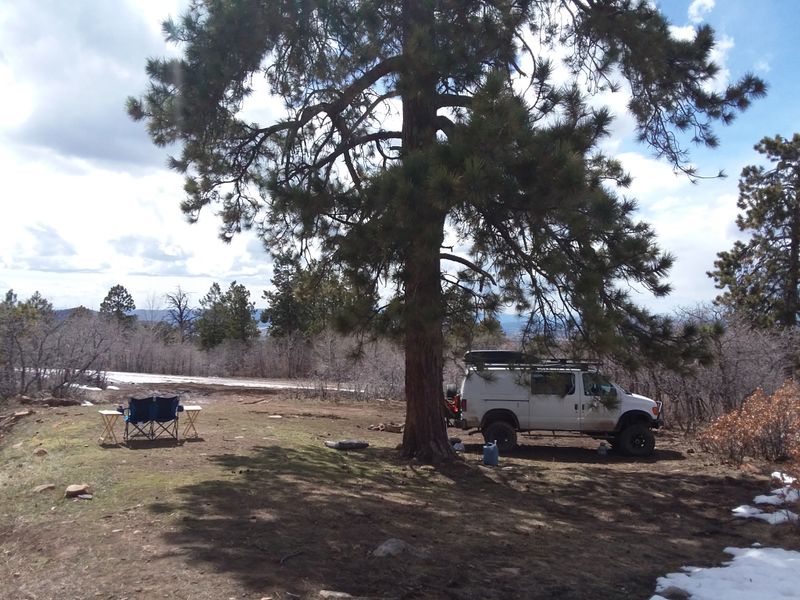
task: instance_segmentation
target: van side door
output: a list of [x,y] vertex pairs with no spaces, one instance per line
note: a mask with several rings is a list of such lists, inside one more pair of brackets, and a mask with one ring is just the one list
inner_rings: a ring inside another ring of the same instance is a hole
[[530,415],[531,429],[556,430],[578,430],[580,425],[580,416],[575,373],[568,371],[539,371],[533,370],[531,374],[531,390]]

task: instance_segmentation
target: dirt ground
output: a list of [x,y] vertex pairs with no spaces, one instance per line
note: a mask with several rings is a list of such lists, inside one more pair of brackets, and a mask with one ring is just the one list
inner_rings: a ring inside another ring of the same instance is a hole
[[[709,566],[727,560],[722,549],[758,543],[800,549],[797,527],[770,527],[760,522],[732,519],[730,509],[770,489],[767,477],[722,466],[688,438],[661,433],[654,458],[643,460],[597,455],[597,441],[581,438],[529,437],[495,469],[481,465],[481,438],[451,430],[467,444],[463,461],[437,469],[403,461],[396,456],[401,434],[368,430],[370,424],[403,421],[403,405],[387,401],[320,400],[262,390],[162,385],[158,392],[180,392],[183,404],[201,404],[198,440],[118,446],[98,444],[101,406],[35,409],[0,440],[0,599],[164,598],[281,600],[326,597],[322,589],[368,598],[435,598],[458,599],[556,598],[569,599],[650,598],[658,577],[686,565]],[[343,452],[324,447],[325,439],[367,439],[367,450]],[[64,500],[64,488],[71,483],[90,483],[93,500]],[[140,386],[93,396],[114,406],[131,394],[149,391]],[[382,543],[393,538],[406,542],[398,556],[372,555]],[[33,488],[50,482],[56,489],[36,493]]]

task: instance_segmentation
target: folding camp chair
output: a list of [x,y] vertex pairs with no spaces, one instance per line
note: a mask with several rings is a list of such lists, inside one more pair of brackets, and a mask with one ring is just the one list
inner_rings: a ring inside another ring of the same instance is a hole
[[176,395],[171,397],[155,397],[154,400],[155,409],[153,419],[152,439],[155,439],[163,435],[178,440],[178,413],[181,407],[179,407],[179,399]]
[[131,397],[129,400],[129,405],[125,415],[124,414],[125,428],[123,438],[125,442],[134,437],[142,437],[146,439],[152,439],[153,433],[153,418],[155,410],[155,405],[152,397],[142,398],[135,398]]

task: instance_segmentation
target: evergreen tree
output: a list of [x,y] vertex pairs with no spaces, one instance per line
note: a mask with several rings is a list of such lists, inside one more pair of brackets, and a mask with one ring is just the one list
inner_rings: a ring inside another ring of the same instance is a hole
[[226,339],[242,342],[247,342],[259,336],[259,331],[254,316],[255,305],[250,300],[250,293],[244,285],[233,281],[224,295],[223,300],[225,311],[225,335]]
[[109,291],[100,306],[100,313],[114,319],[122,325],[128,327],[132,325],[136,319],[135,315],[130,314],[136,307],[133,298],[124,286],[120,285],[114,285]]
[[209,291],[200,301],[200,306],[199,315],[196,323],[196,327],[199,345],[203,349],[209,349],[218,345],[224,341],[225,337],[225,310],[221,288],[218,283],[214,282]]
[[227,340],[247,342],[260,335],[253,315],[254,305],[250,300],[250,295],[246,287],[233,281],[226,292],[222,293],[219,283],[213,283],[209,291],[200,302],[199,316],[196,322],[196,327],[199,345],[203,349],[210,349]]
[[304,333],[307,328],[307,319],[305,313],[305,308],[298,299],[295,292],[296,284],[296,274],[299,267],[289,255],[283,255],[275,258],[273,265],[272,291],[265,291],[262,296],[267,302],[269,306],[261,312],[260,320],[267,325],[267,330],[270,336],[277,337],[284,337],[299,333]]
[[[146,67],[152,83],[143,99],[128,99],[129,115],[145,121],[156,145],[182,144],[182,154],[170,164],[186,176],[184,211],[193,219],[205,205],[219,204],[225,240],[244,228],[258,226],[267,246],[279,250],[289,244],[314,242],[371,299],[381,284],[392,284],[396,294],[378,316],[404,335],[407,413],[402,452],[429,462],[453,456],[441,416],[444,295],[451,284],[441,282],[443,260],[465,268],[456,284],[482,291],[492,274],[500,300],[534,312],[544,342],[556,331],[577,330],[599,352],[624,352],[639,335],[668,332],[656,319],[632,303],[621,282],[631,282],[660,295],[669,291],[663,280],[672,260],[657,248],[651,228],[634,220],[635,202],[616,195],[604,182],[628,183],[619,165],[599,154],[597,144],[607,132],[610,114],[587,107],[579,92],[582,81],[593,91],[629,82],[639,136],[676,167],[691,173],[678,133],[685,132],[697,143],[716,146],[713,121],[729,122],[765,85],[750,74],[718,94],[708,84],[719,70],[708,58],[714,42],[712,29],[703,25],[689,42],[672,38],[666,18],[646,0],[508,2],[504,0],[338,0],[300,3],[283,0],[197,0],[178,22],[165,22],[166,39],[182,46],[183,58],[151,60]],[[270,124],[251,123],[239,117],[258,76],[284,101],[287,115]],[[569,47],[573,81],[563,86],[552,85],[547,52],[556,42]],[[452,227],[470,258],[442,252],[446,224]]]
[[273,290],[264,292],[262,297],[268,301],[268,307],[261,313],[261,321],[268,324],[269,335],[276,337],[298,334],[309,337],[328,329],[348,330],[355,305],[362,303],[374,305],[369,299],[361,298],[334,268],[317,260],[310,261],[304,268],[297,257],[285,254],[276,257],[272,281]]
[[717,288],[725,290],[715,302],[740,312],[752,324],[763,327],[776,326],[787,328],[796,326],[798,320],[800,280],[800,145],[800,134],[795,133],[791,140],[779,136],[763,138],[754,149],[766,157],[771,166],[751,165],[743,169],[739,185],[738,208],[744,212],[737,217],[736,223],[740,231],[750,234],[748,242],[737,241],[731,250],[718,253],[714,271],[708,274],[714,278]]

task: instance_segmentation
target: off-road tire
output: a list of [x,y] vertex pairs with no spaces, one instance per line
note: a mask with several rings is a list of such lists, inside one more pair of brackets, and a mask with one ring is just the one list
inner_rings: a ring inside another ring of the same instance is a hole
[[483,429],[483,435],[486,442],[496,442],[499,452],[505,453],[514,449],[517,444],[517,437],[515,429],[511,424],[505,421],[494,421]]
[[649,456],[653,453],[655,445],[655,437],[651,429],[644,424],[638,423],[627,426],[616,438],[616,448],[625,455],[636,457],[645,457]]

